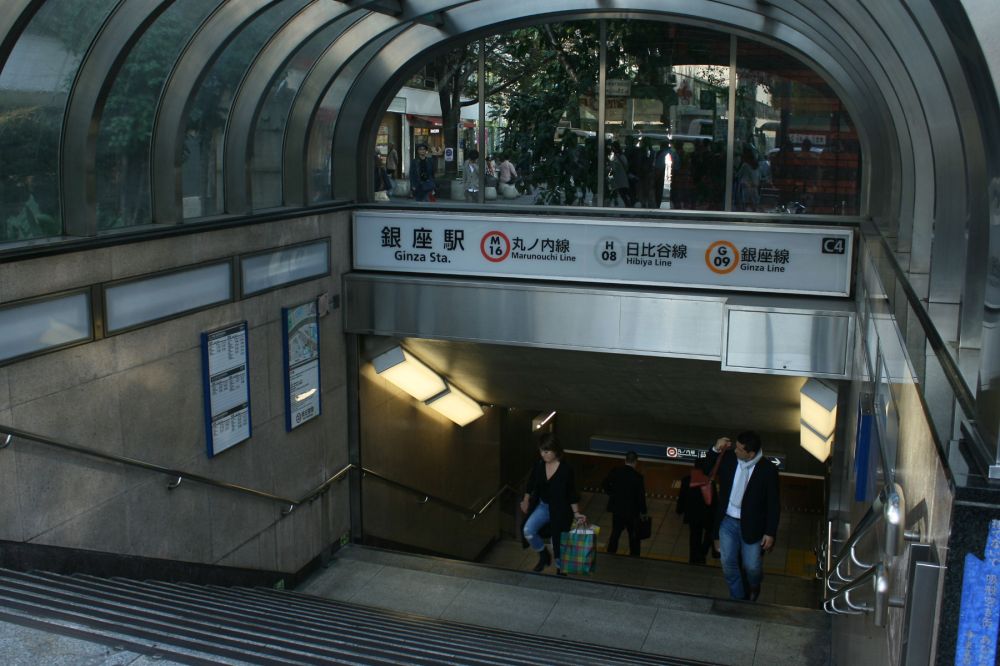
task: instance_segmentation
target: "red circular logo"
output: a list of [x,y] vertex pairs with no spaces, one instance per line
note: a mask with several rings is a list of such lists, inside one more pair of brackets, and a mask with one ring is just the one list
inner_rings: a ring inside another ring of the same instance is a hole
[[676,448],[672,447],[668,447],[666,450],[666,456],[672,458],[676,458],[678,454],[678,452]]
[[501,231],[494,230],[486,233],[482,238],[480,245],[481,252],[485,259],[491,262],[496,263],[502,262],[509,256],[511,249],[511,244],[509,238]]

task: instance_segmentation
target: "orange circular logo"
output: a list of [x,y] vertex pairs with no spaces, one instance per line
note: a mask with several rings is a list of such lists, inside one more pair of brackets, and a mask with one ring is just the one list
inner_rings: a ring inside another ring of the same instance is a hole
[[712,243],[707,249],[705,253],[705,261],[709,269],[715,273],[722,275],[727,274],[735,270],[739,263],[739,252],[733,243],[724,240],[720,240]]

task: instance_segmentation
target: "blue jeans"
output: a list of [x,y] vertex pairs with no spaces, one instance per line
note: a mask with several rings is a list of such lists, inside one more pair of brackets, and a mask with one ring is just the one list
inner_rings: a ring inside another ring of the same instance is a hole
[[721,559],[724,576],[732,599],[744,599],[748,598],[744,585],[741,570],[741,564],[750,588],[759,588],[763,577],[762,556],[763,551],[760,542],[745,543],[742,538],[740,530],[740,521],[727,515],[720,525],[719,534]]
[[[550,512],[548,504],[540,500],[537,506],[524,523],[523,530],[524,537],[535,552],[541,552],[545,547],[545,543],[538,533],[543,526],[550,523]],[[553,533],[551,541],[553,549],[554,560],[557,568],[561,568],[559,544],[559,533]]]

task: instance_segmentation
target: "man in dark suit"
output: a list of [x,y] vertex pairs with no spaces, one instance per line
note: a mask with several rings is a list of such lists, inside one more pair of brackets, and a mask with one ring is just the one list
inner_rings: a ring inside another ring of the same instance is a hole
[[704,462],[707,470],[714,464],[718,456],[722,456],[718,471],[719,493],[716,509],[715,535],[716,547],[720,550],[724,575],[732,598],[755,600],[759,597],[763,572],[763,553],[773,549],[780,513],[778,469],[773,463],[762,455],[760,436],[752,430],[738,434],[735,444],[729,437],[719,438]]
[[631,557],[640,557],[640,542],[639,527],[640,515],[646,514],[647,510],[643,477],[636,469],[638,457],[634,451],[628,451],[625,456],[625,464],[613,469],[604,480],[603,487],[609,498],[607,510],[612,513],[613,520],[612,529],[606,552],[616,553],[619,539],[623,530],[628,531],[630,553]]

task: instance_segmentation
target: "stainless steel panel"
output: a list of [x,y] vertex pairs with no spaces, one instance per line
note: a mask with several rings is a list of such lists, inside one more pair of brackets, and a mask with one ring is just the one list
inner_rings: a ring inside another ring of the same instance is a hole
[[932,649],[940,606],[939,591],[939,579],[942,569],[937,560],[936,549],[932,544],[911,544],[909,551],[908,574],[908,587],[906,593],[904,632],[902,643],[902,657],[900,662],[902,666],[930,665],[934,656]]
[[724,295],[697,297],[628,290],[566,287],[508,282],[359,274],[349,274],[345,279],[345,327],[348,332],[591,350],[713,360],[720,358]]
[[848,312],[834,313],[827,312],[781,311],[774,309],[741,309],[727,306],[726,317],[725,348],[723,354],[723,368],[735,371],[841,378],[846,378],[848,374],[847,357],[853,329],[853,314]]
[[725,299],[709,300],[700,299],[628,297],[622,299],[621,310],[620,345],[624,348],[662,353],[665,349],[674,355],[702,358],[721,358],[721,348]]

